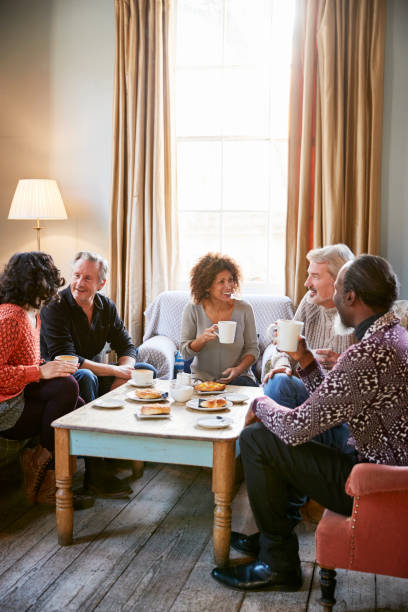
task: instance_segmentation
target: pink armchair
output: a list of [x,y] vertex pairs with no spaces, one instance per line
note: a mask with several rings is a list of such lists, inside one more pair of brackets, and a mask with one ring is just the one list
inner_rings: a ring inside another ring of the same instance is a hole
[[348,518],[326,509],[316,531],[316,559],[321,568],[320,572],[321,594],[320,603],[326,612],[331,610],[335,602],[334,596],[336,568],[388,575],[408,579],[408,467],[402,467],[363,463],[355,465],[346,483],[346,492],[354,498],[352,515]]

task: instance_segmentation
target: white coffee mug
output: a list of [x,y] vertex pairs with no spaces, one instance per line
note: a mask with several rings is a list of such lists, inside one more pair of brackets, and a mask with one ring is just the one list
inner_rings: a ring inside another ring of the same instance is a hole
[[71,363],[74,365],[78,365],[79,361],[78,357],[73,355],[57,355],[54,360],[66,362]]
[[298,348],[298,338],[301,333],[303,326],[303,322],[294,320],[278,320],[276,324],[270,325],[271,329],[276,330],[276,336],[275,341],[278,349],[287,352],[295,352]]
[[147,386],[153,384],[153,371],[148,369],[136,369],[132,371],[132,379],[136,385],[143,386]]
[[222,343],[229,344],[234,342],[237,322],[233,321],[219,321],[217,324],[218,329],[218,333],[215,332],[219,339],[219,342]]

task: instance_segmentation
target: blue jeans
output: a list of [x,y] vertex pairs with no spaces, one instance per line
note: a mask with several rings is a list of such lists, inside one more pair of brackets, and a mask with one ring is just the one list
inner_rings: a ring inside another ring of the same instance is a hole
[[253,379],[248,376],[244,375],[240,375],[234,379],[229,383],[227,383],[231,385],[242,386],[246,386],[257,387],[258,385]]
[[[80,395],[86,403],[90,402],[111,390],[110,389],[114,380],[114,376],[96,376],[91,370],[84,368],[79,368],[73,375],[79,384]],[[134,369],[148,369],[153,371],[155,379],[157,376],[157,370],[150,364],[142,362],[135,363]]]
[[[309,395],[303,382],[295,376],[289,376],[282,373],[277,373],[264,385],[264,394],[271,398],[279,404],[288,408],[294,408],[305,402]],[[353,448],[347,445],[347,440],[349,436],[349,430],[346,424],[342,424],[334,427],[314,437],[313,440],[341,450],[344,452],[354,452]]]

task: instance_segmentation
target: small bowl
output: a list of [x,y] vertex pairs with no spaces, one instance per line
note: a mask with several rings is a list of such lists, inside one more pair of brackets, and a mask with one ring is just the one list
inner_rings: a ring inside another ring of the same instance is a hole
[[170,385],[169,391],[170,395],[176,402],[180,402],[182,403],[186,402],[192,398],[195,389],[191,386],[184,385],[180,386],[176,386]]

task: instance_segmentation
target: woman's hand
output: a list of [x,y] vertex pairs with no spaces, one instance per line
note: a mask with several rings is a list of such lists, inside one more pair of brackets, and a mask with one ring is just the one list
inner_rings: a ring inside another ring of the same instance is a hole
[[217,338],[216,330],[217,332],[218,326],[215,324],[210,327],[204,330],[204,332],[194,340],[190,342],[189,346],[191,350],[195,352],[199,352],[207,343],[212,341]]
[[216,339],[217,337],[216,331],[218,331],[218,327],[216,323],[210,327],[204,330],[204,331],[197,339],[197,340],[203,342],[201,343],[205,344]]
[[265,375],[264,379],[262,384],[264,385],[271,379],[272,379],[275,374],[279,373],[283,373],[287,375],[288,376],[292,376],[292,370],[291,368],[286,366],[282,366],[282,367],[275,368],[273,369]]
[[60,377],[64,377],[68,376],[72,374],[77,370],[77,366],[69,362],[59,361],[50,361],[45,363],[39,367],[40,373],[40,379],[50,379]]
[[334,366],[338,360],[339,354],[327,349],[318,349],[315,351],[317,355],[317,360],[323,368],[327,370],[331,370]]
[[227,384],[234,379],[239,376],[242,372],[240,368],[238,367],[234,367],[232,368],[228,368],[222,372],[223,376],[218,379],[218,382],[225,384]]

